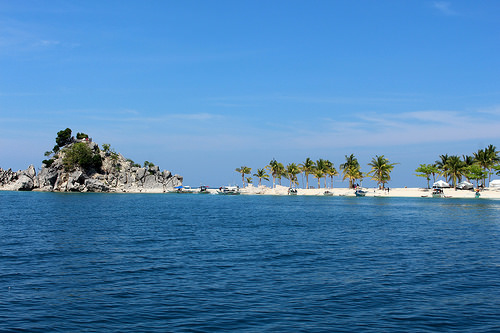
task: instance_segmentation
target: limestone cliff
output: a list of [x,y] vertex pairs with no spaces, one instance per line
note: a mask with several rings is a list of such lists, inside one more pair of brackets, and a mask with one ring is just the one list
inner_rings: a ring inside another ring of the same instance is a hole
[[[88,192],[147,192],[156,193],[167,192],[177,186],[182,185],[183,178],[178,175],[172,175],[169,170],[160,171],[159,167],[150,163],[145,167],[141,167],[126,159],[120,154],[108,150],[104,151],[100,150],[98,145],[88,140],[72,140],[72,142],[66,145],[49,160],[45,160],[38,176],[32,164],[25,170],[14,172],[10,169],[6,170],[0,169],[0,189],[4,190],[27,191]],[[68,153],[75,144],[85,144],[92,152],[94,160],[100,161],[95,165],[86,165],[82,166],[77,163],[72,165],[68,163]]]

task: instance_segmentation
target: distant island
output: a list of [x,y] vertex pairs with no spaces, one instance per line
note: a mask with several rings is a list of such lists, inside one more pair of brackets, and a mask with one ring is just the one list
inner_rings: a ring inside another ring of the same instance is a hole
[[182,186],[183,177],[179,175],[172,175],[170,171],[165,170],[161,171],[159,167],[146,160],[142,166],[114,151],[109,144],[102,144],[101,148],[86,133],[77,133],[76,137],[72,135],[72,130],[67,128],[57,133],[56,144],[52,150],[44,153],[47,159],[43,160],[41,170],[37,176],[35,168],[32,164],[25,170],[15,172],[10,169],[6,170],[0,168],[0,190],[25,191],[74,192],[92,192],[161,193],[170,191],[175,187]]

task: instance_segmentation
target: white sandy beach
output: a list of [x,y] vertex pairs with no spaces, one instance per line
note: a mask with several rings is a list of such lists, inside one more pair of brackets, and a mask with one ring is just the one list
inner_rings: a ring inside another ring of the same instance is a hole
[[[390,188],[389,192],[372,188],[363,188],[363,190],[367,191],[366,196],[369,197],[415,197],[432,198],[432,189],[418,188]],[[277,185],[275,189],[265,186],[256,187],[251,185],[245,188],[240,188],[240,193],[247,195],[288,195],[288,187]],[[332,196],[355,196],[355,190],[346,188],[339,188],[327,189],[323,188],[319,189],[299,189],[297,191],[297,195],[319,196],[323,196],[326,190],[334,194]],[[470,190],[455,190],[452,188],[444,189],[444,196],[448,198],[475,198],[475,192]],[[480,192],[480,198],[487,199],[500,199],[500,189],[486,188]],[[212,193],[216,193],[218,189],[208,189]]]

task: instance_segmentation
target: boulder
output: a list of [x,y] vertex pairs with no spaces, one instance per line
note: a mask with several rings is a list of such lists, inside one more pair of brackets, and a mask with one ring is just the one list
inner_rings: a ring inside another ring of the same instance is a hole
[[144,168],[139,168],[137,171],[136,175],[136,179],[139,181],[142,181],[146,174],[146,169]]
[[102,182],[96,179],[88,178],[90,179],[86,179],[84,185],[86,190],[90,192],[107,192],[109,191],[109,187]]
[[24,174],[20,176],[18,180],[14,182],[11,188],[12,190],[17,191],[29,191],[33,190],[34,186],[34,184],[33,179],[28,176]]
[[147,190],[163,190],[163,184],[158,182],[155,175],[146,175],[144,179],[143,188]]
[[166,180],[171,177],[171,172],[167,170],[164,170],[162,173],[162,175],[164,179],[165,180]]

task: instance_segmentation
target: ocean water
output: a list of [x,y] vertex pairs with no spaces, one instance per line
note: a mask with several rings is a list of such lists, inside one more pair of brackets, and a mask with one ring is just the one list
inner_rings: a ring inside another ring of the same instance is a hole
[[76,194],[0,192],[0,331],[5,332],[278,332],[447,332],[500,332],[500,202],[491,200],[274,196],[238,196],[155,194]]

